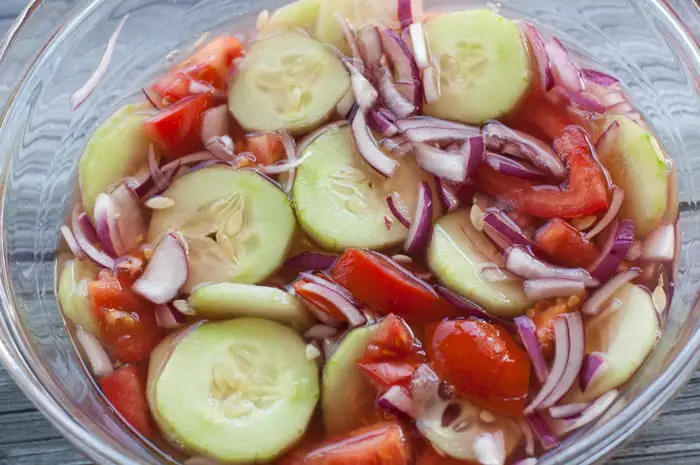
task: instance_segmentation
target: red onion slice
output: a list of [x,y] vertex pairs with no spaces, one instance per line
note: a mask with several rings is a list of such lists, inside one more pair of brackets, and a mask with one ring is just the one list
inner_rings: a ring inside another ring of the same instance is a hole
[[[574,384],[578,378],[584,357],[584,331],[582,315],[578,312],[573,312],[558,317],[555,321],[555,338],[557,334],[556,328],[558,324],[567,326],[567,334],[563,337],[567,337],[569,346],[569,351],[564,372],[552,391],[540,404],[537,409],[545,409],[550,407],[557,403],[569,390]],[[555,343],[559,343],[558,337]]]
[[525,420],[535,434],[535,435],[542,446],[547,451],[552,449],[559,445],[559,440],[546,421],[538,412],[525,416]]
[[67,245],[77,260],[85,260],[85,255],[69,226],[63,225],[60,229],[61,232]]
[[538,461],[535,457],[529,457],[524,459],[522,459],[512,464],[514,465],[537,465]]
[[550,407],[548,411],[550,416],[553,418],[569,418],[574,417],[578,415],[590,405],[589,403],[577,403],[573,404],[558,405]]
[[615,272],[629,250],[634,240],[635,226],[633,220],[623,219],[614,221],[609,227],[612,232],[609,236],[599,256],[593,264],[587,268],[593,277],[603,282],[609,279]]
[[167,329],[174,329],[183,325],[178,321],[173,312],[168,305],[159,305],[154,308],[154,313],[156,322],[158,326]]
[[[148,164],[151,175],[151,177],[156,185],[159,189],[164,190],[168,187],[169,183],[169,179],[165,173],[161,170],[158,158],[153,144],[150,144],[148,151]],[[174,173],[174,169],[172,172],[169,171],[168,173]]]
[[[286,160],[288,164],[294,164],[299,159],[295,139],[286,131],[280,131],[280,135],[285,154]],[[286,172],[280,180],[283,181],[283,188],[285,192],[290,193],[296,177],[296,169],[295,167]]]
[[528,280],[524,282],[524,291],[526,295],[531,302],[558,297],[569,297],[573,295],[582,295],[585,291],[585,286],[583,282],[579,281],[560,279],[537,279],[535,280]]
[[108,375],[113,372],[113,367],[110,359],[106,351],[96,337],[88,333],[79,326],[76,330],[76,337],[85,355],[94,375],[98,378]]
[[555,89],[558,94],[567,100],[573,105],[578,108],[585,111],[598,114],[602,114],[606,112],[606,107],[600,103],[596,97],[586,92],[577,91],[573,91],[565,87],[559,87]]
[[[235,146],[233,141],[230,136],[226,135],[218,137],[214,137],[208,140],[205,145],[206,150],[219,160],[226,162],[231,162],[235,156]],[[174,176],[171,180],[171,183],[174,179]]]
[[337,11],[334,16],[341,26],[347,43],[350,49],[355,65],[359,66],[362,73],[364,71],[363,67],[364,65],[359,49],[357,45],[357,38],[355,33],[353,29],[345,17],[341,16]]
[[155,248],[151,257],[142,275],[133,283],[132,290],[143,297],[156,304],[163,304],[172,300],[178,295],[181,288],[188,279],[188,244],[179,232],[170,232],[164,236]]
[[[302,284],[305,293],[312,294],[325,300],[335,307],[345,318],[351,327],[356,327],[365,324],[366,321],[361,311],[355,304],[340,293],[336,292],[325,284],[321,284],[314,282],[307,282]],[[319,309],[313,313],[318,316],[318,312],[325,314],[323,318],[318,318],[323,322],[331,326],[339,326],[334,324],[333,317],[326,318],[327,314]]]
[[116,49],[117,41],[120,33],[129,15],[125,15],[120,21],[110,38],[104,53],[96,69],[86,82],[71,97],[70,102],[73,111],[83,104],[95,90],[106,73],[110,62]]
[[439,176],[434,176],[438,196],[443,212],[448,213],[453,211],[459,208],[460,202],[456,192],[456,189],[446,181],[443,181]]
[[574,92],[580,92],[584,90],[583,83],[579,69],[569,56],[569,52],[561,42],[557,38],[553,38],[546,45],[546,50],[550,58],[556,83]]
[[367,125],[365,117],[361,112],[357,112],[352,123],[352,131],[358,150],[367,163],[383,176],[388,177],[392,177],[398,167],[398,162],[384,154],[377,146]]
[[596,70],[583,68],[581,71],[582,74],[585,79],[603,87],[611,87],[619,84],[619,80],[612,76],[602,72]]
[[673,260],[675,255],[675,227],[671,224],[666,224],[660,226],[651,232],[642,242],[642,257],[647,260],[655,262],[668,262]]
[[338,330],[331,326],[320,324],[318,324],[313,326],[304,333],[304,338],[307,339],[317,340],[321,340],[332,337],[338,334]]
[[528,23],[522,23],[521,28],[526,38],[532,53],[536,66],[539,77],[539,81],[542,91],[546,92],[553,88],[554,84],[554,79],[549,56],[547,52],[545,44],[541,36],[535,27]]
[[123,255],[126,250],[120,239],[116,221],[117,217],[116,207],[111,196],[105,193],[100,193],[97,197],[95,201],[93,216],[95,223],[95,228],[102,248],[109,256],[116,257]]
[[380,62],[384,52],[381,37],[379,30],[376,26],[371,26],[364,29],[360,32],[357,44],[366,66],[371,70],[375,70],[380,66]]
[[539,340],[536,334],[536,327],[533,321],[527,316],[523,315],[515,318],[514,321],[522,343],[526,350],[530,358],[536,375],[540,383],[544,384],[549,374],[549,369],[545,360]]
[[424,69],[422,76],[423,82],[425,103],[430,104],[437,102],[441,98],[441,93],[440,70],[436,63]]
[[[351,77],[351,84],[356,101],[361,111],[366,112],[374,106],[379,96],[378,92],[365,76],[356,68],[346,60],[345,65],[349,70]],[[389,80],[391,82],[390,77]]]
[[453,182],[462,182],[466,181],[468,175],[467,170],[467,161],[462,154],[448,152],[423,143],[415,143],[414,148],[417,162],[420,167],[426,171],[434,175]]
[[416,109],[416,105],[404,97],[392,79],[388,66],[382,60],[382,64],[378,70],[379,92],[385,105],[396,115],[400,118],[405,118],[412,114]]
[[139,247],[142,243],[147,234],[147,229],[146,220],[142,212],[140,200],[137,194],[125,184],[121,183],[110,194],[114,207],[115,220],[117,233],[123,249],[119,255],[122,255]]
[[[483,212],[482,221],[485,224],[484,231],[490,239],[492,239],[501,249],[506,249],[512,246],[520,246],[529,247],[534,250],[535,244],[525,234],[518,225],[503,212],[494,208],[488,208]],[[500,236],[494,236],[494,232]]]
[[546,176],[544,173],[526,164],[501,155],[490,152],[485,152],[484,157],[484,162],[493,169],[505,175],[512,176],[524,179],[545,180]]
[[525,443],[524,450],[527,455],[534,455],[535,451],[534,434],[531,427],[529,425],[525,420],[520,420],[519,425],[523,433]]
[[611,390],[604,394],[593,402],[578,416],[572,419],[556,419],[552,421],[552,426],[554,430],[558,435],[562,436],[570,432],[580,428],[590,423],[602,415],[613,403],[616,400],[619,393],[617,390]]
[[398,89],[405,99],[412,103],[417,111],[420,112],[422,108],[422,89],[419,70],[416,64],[413,56],[408,46],[398,34],[389,29],[382,29],[380,32],[381,42],[384,50],[391,63]]
[[547,144],[529,135],[510,128],[499,121],[489,121],[482,127],[486,149],[498,153],[526,159],[542,171],[549,174],[557,179],[564,179],[566,175],[566,168],[561,160]]
[[72,230],[75,237],[76,241],[87,257],[97,264],[109,269],[113,268],[115,263],[113,258],[93,245],[97,240],[96,233],[93,228],[88,216],[84,213],[80,213],[76,206],[73,212],[72,219]]
[[620,125],[618,121],[613,121],[606,129],[596,142],[595,149],[599,155],[605,158],[613,153],[619,132],[620,128]]
[[414,21],[413,0],[397,0],[397,14],[402,30],[412,25]]
[[624,191],[615,185],[612,190],[612,196],[609,208],[606,213],[596,225],[584,235],[585,239],[590,240],[592,239],[612,223],[617,216],[622,206],[624,199]]
[[389,110],[381,109],[376,110],[372,108],[367,114],[367,122],[370,128],[378,132],[386,137],[393,137],[398,133],[398,129],[392,120]]
[[409,254],[415,254],[423,250],[427,244],[431,236],[433,215],[432,190],[427,182],[424,181],[420,183],[419,187],[415,213],[408,232],[408,236],[404,245],[404,250]]
[[596,279],[592,278],[587,270],[580,268],[565,268],[553,266],[538,259],[524,250],[520,247],[515,246],[510,248],[506,253],[506,267],[512,272],[524,278],[533,279],[563,279],[583,282],[586,287],[594,287],[600,284]]
[[312,270],[312,271],[329,269],[334,264],[338,257],[336,255],[319,252],[305,251],[286,260],[283,266],[283,269],[287,269],[305,271]]
[[638,277],[640,273],[639,269],[634,268],[619,274],[608,281],[602,286],[585,301],[581,308],[581,312],[587,315],[596,315],[604,309],[605,305],[622,286]]
[[350,120],[350,115],[356,103],[353,88],[351,87],[346,93],[336,106],[336,111],[341,118],[345,119]]
[[413,142],[445,143],[460,142],[472,138],[481,137],[481,132],[480,128],[428,117],[414,117],[397,121],[396,124],[400,131],[404,132],[406,137]]
[[589,387],[593,385],[598,378],[608,369],[609,363],[604,355],[598,352],[593,352],[595,353],[586,354],[579,375],[579,386],[582,392],[586,392]]
[[161,98],[155,94],[152,89],[148,88],[142,88],[142,92],[147,101],[156,109],[161,110],[164,108],[162,104]]
[[409,213],[405,204],[401,198],[399,193],[393,190],[390,195],[386,199],[387,204],[389,209],[396,220],[408,229],[410,229],[411,223],[411,218]]
[[224,104],[210,109],[204,112],[202,116],[202,121],[200,133],[202,142],[206,146],[212,139],[229,135],[229,112],[228,105]]
[[425,32],[422,23],[415,23],[410,25],[408,29],[416,64],[420,70],[424,70],[430,66],[431,60],[430,52],[428,47]]
[[377,406],[393,415],[400,414],[407,415],[412,418],[415,415],[413,399],[407,389],[398,385],[394,385],[387,390],[377,401]]

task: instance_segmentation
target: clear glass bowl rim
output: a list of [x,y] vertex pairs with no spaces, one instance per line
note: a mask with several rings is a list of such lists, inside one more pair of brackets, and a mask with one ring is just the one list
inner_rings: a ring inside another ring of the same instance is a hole
[[[619,445],[630,438],[644,425],[658,414],[661,408],[685,386],[700,363],[700,330],[696,329],[689,341],[659,377],[604,425],[569,445],[562,453],[569,460],[573,460],[578,464],[598,463],[613,453]],[[0,317],[0,360],[17,385],[37,408],[71,444],[95,462],[134,465],[139,463],[119,450],[100,440],[81,425],[42,384],[25,358],[21,338],[12,326],[13,321]],[[700,66],[700,6],[694,2],[695,18],[682,18],[677,12],[677,7],[688,0],[657,0],[652,3],[658,6],[666,20],[675,26],[678,37],[695,62]],[[14,22],[0,43],[0,65],[4,61],[32,15],[43,4],[45,0],[30,0]],[[14,306],[8,278],[2,274],[0,278],[0,303],[5,309]],[[6,103],[0,107],[0,125],[5,118],[7,110],[13,103],[16,91],[22,84],[24,76],[20,76],[14,89],[9,92]],[[6,255],[5,244],[0,240],[0,260],[5,268]],[[697,292],[691,307],[696,308],[700,305],[700,292]],[[2,219],[4,211],[0,204],[0,234],[4,226]],[[4,196],[5,185],[0,188],[0,201]],[[27,57],[27,63],[33,63],[37,56]],[[60,33],[65,26],[61,24],[55,33]]]

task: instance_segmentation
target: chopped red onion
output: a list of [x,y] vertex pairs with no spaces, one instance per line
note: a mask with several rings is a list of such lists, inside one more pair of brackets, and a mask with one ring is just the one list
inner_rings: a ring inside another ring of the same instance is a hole
[[612,76],[593,69],[585,69],[585,68],[581,70],[583,77],[587,80],[594,82],[594,83],[603,87],[611,87],[619,84],[619,80]]
[[573,91],[565,87],[556,87],[556,92],[565,99],[569,101],[573,105],[578,108],[585,111],[598,114],[602,114],[606,112],[606,107],[601,104],[595,96],[586,92],[578,91]]
[[[235,148],[234,143],[230,136],[226,135],[218,137],[214,137],[208,140],[205,145],[206,150],[210,152],[213,156],[222,161],[227,162],[231,162],[235,156]],[[170,181],[174,180],[174,178]]]
[[562,43],[556,37],[546,43],[545,47],[550,59],[555,80],[556,83],[574,92],[580,92],[584,90],[583,83],[580,70],[570,57],[568,51]]
[[393,176],[399,164],[394,160],[386,155],[378,148],[374,139],[367,125],[365,117],[361,112],[357,112],[352,123],[352,131],[358,150],[367,163],[383,176],[388,177]]
[[72,231],[75,237],[76,241],[87,257],[97,264],[110,269],[114,267],[114,259],[93,245],[97,240],[97,235],[86,213],[79,213],[78,206],[73,210],[72,219]]
[[223,104],[203,112],[200,133],[202,142],[205,146],[213,139],[225,136],[229,136],[229,112],[228,105]]
[[336,111],[340,117],[346,119],[350,120],[349,116],[355,104],[356,104],[355,97],[352,86],[346,93],[336,106]]
[[523,459],[516,462],[512,465],[537,465],[538,461],[535,457],[530,457]]
[[113,367],[110,359],[107,353],[97,338],[91,334],[85,331],[82,327],[78,326],[76,330],[76,337],[85,354],[85,355],[94,375],[99,378],[111,374],[113,371]]
[[540,383],[544,384],[549,374],[549,369],[546,361],[538,338],[536,332],[536,327],[533,321],[528,316],[525,315],[514,318],[514,322],[522,343],[526,350],[530,358],[536,375]]
[[385,105],[396,115],[400,118],[405,118],[414,113],[416,106],[410,101],[404,97],[392,79],[390,71],[386,64],[383,60],[381,65],[378,71],[379,79],[379,92]]
[[397,88],[402,95],[410,102],[414,105],[416,111],[420,112],[422,108],[422,97],[423,93],[421,84],[420,73],[413,56],[408,46],[398,34],[392,30],[384,28],[380,32],[381,42],[384,50],[391,63]]
[[414,117],[400,120],[395,123],[400,131],[404,132],[406,137],[413,142],[445,143],[456,142],[461,142],[467,139],[481,137],[481,132],[480,128],[429,117]]
[[590,386],[594,385],[595,381],[609,368],[609,363],[604,354],[595,351],[594,353],[586,354],[579,375],[579,386],[582,392],[586,392]]
[[69,226],[63,225],[60,229],[61,232],[67,245],[75,257],[79,260],[85,260],[85,255],[82,250]]
[[599,313],[603,310],[605,305],[622,286],[636,278],[640,273],[639,269],[634,268],[619,274],[606,282],[606,283],[594,292],[584,303],[581,308],[581,312],[587,315],[595,315]]
[[539,77],[539,83],[543,92],[549,91],[554,85],[554,79],[549,56],[547,52],[545,44],[541,36],[535,27],[528,23],[522,23],[521,28],[526,38],[531,50],[536,66]]
[[369,127],[387,137],[393,137],[398,133],[398,129],[391,119],[390,111],[385,109],[371,109],[367,114],[367,122]]
[[109,40],[105,51],[96,69],[86,82],[72,95],[70,101],[72,110],[76,110],[95,90],[106,73],[110,62],[112,58],[116,48],[118,37],[129,15],[125,15],[118,24],[115,30]]
[[673,224],[665,224],[658,227],[646,236],[642,243],[642,257],[647,260],[655,262],[666,262],[674,260],[675,250],[675,228]]
[[440,71],[437,64],[433,64],[424,69],[422,75],[424,91],[424,99],[427,104],[431,104],[437,102],[441,96],[441,92]]
[[514,160],[508,157],[490,152],[486,151],[484,155],[484,162],[493,169],[505,175],[526,179],[542,180],[546,179],[546,175],[532,166],[525,163]]
[[[300,158],[296,158],[291,161],[286,161],[282,163],[279,163],[272,165],[257,166],[256,169],[260,172],[269,175],[276,175],[288,173],[295,170],[299,166],[305,162],[309,155],[307,154]],[[293,151],[289,153],[294,153]]]
[[[314,282],[306,282],[302,284],[305,293],[314,295],[322,298],[327,301],[337,309],[345,318],[351,327],[356,327],[364,324],[366,321],[360,309],[351,301],[341,294],[328,287],[334,283],[321,284]],[[331,326],[338,326],[334,317],[326,314],[322,310],[311,308],[312,312],[318,317],[321,314],[325,314],[320,320],[324,323]],[[313,304],[308,307],[314,307]]]
[[558,435],[562,436],[570,432],[585,426],[599,417],[610,407],[617,398],[619,392],[613,389],[604,394],[593,402],[578,416],[572,419],[556,419],[552,421],[552,426],[554,430]]
[[466,181],[468,176],[467,169],[467,161],[462,154],[449,152],[439,149],[427,144],[421,143],[414,143],[414,148],[418,165],[426,171],[434,175],[453,182],[462,182]]
[[[521,246],[528,247],[534,250],[536,246],[525,234],[517,224],[503,212],[494,208],[487,208],[483,213],[482,220],[485,225],[484,230],[487,236],[495,242],[500,248],[505,249],[514,246]],[[493,233],[499,234],[497,236]]]
[[570,418],[576,416],[582,412],[585,408],[589,406],[589,403],[575,403],[573,404],[557,405],[549,408],[548,412],[552,418]]
[[408,232],[408,236],[404,245],[404,250],[409,254],[415,254],[423,250],[430,238],[432,229],[433,214],[432,191],[428,183],[424,181],[420,183],[419,187],[415,213]]
[[512,129],[500,122],[491,120],[482,127],[486,148],[489,150],[498,153],[526,159],[542,171],[558,179],[564,179],[566,175],[566,168],[561,160],[547,144],[525,133]]
[[207,151],[199,151],[201,152],[196,152],[177,159],[163,166],[161,170],[164,173],[175,173],[180,167],[197,163],[203,162],[216,161],[216,159],[211,152]]
[[[281,131],[280,135],[285,154],[286,160],[288,164],[293,164],[298,160],[297,153],[296,142],[292,136],[286,131]],[[291,192],[296,176],[296,168],[293,167],[283,175],[283,190],[288,193]]]
[[587,267],[592,276],[602,282],[607,281],[616,271],[618,267],[625,257],[634,240],[635,226],[633,220],[623,219],[614,221],[609,227],[611,231],[605,244],[599,256],[593,264]]
[[[154,145],[150,143],[148,151],[148,164],[151,175],[151,177],[156,185],[159,189],[164,190],[168,187],[169,183],[169,177],[161,170],[155,149]],[[174,173],[175,169],[170,172],[167,173]]]
[[588,240],[592,239],[612,223],[617,216],[624,200],[624,191],[615,185],[612,190],[612,197],[609,208],[606,213],[596,225],[596,226],[586,233],[584,237]]
[[320,128],[312,132],[303,138],[297,146],[297,150],[296,151],[297,155],[301,155],[316,139],[328,131],[344,127],[348,125],[348,121],[339,121],[327,125]]
[[430,52],[428,47],[425,32],[422,23],[415,23],[410,25],[408,29],[416,64],[420,70],[424,70],[430,66],[431,60]]
[[157,305],[154,309],[154,313],[156,322],[158,326],[167,329],[174,329],[180,327],[182,324],[177,319],[168,305],[163,304],[161,305]]
[[585,286],[583,282],[579,281],[560,279],[537,279],[533,280],[526,280],[524,283],[524,290],[526,295],[530,301],[535,302],[540,300],[549,299],[557,297],[568,297],[574,295],[582,295],[585,291]]
[[535,451],[534,434],[529,424],[525,420],[520,420],[519,425],[523,433],[524,438],[525,442],[524,450],[527,455],[534,455]]
[[384,52],[380,33],[377,26],[371,26],[362,30],[359,35],[358,42],[358,47],[363,58],[365,65],[371,70],[375,70],[380,66],[380,62]]
[[355,33],[353,29],[345,17],[341,16],[337,11],[335,14],[336,19],[342,27],[345,37],[347,43],[350,48],[354,63],[360,67],[360,72],[365,71],[362,69],[364,64],[360,53],[357,44],[357,38]]
[[335,255],[321,252],[305,251],[286,260],[283,266],[284,269],[298,270],[302,271],[311,270],[326,270],[333,266],[338,257]]
[[321,340],[332,337],[338,334],[338,330],[334,327],[322,324],[318,324],[313,326],[308,330],[304,334],[304,338],[308,339],[317,340]]
[[620,128],[620,125],[618,121],[613,121],[606,129],[596,142],[595,149],[598,154],[604,158],[605,158],[612,154],[616,147],[616,143]]
[[[346,60],[345,65],[349,70],[351,77],[351,83],[355,99],[361,111],[366,112],[374,106],[379,96],[378,92],[365,76],[360,71],[347,61]],[[391,79],[389,76],[389,80],[391,83]]]
[[142,92],[146,99],[155,109],[162,110],[163,106],[160,97],[155,94],[152,89],[148,88],[142,88]]
[[377,401],[377,406],[391,414],[407,415],[412,418],[415,414],[414,411],[413,400],[407,389],[397,385],[394,385],[387,390]]
[[142,211],[139,197],[129,186],[122,182],[110,194],[114,208],[116,230],[122,249],[117,251],[117,256],[120,256],[139,247],[142,243],[147,234],[147,227],[146,220]]
[[413,151],[413,146],[411,142],[403,136],[399,136],[392,138],[385,138],[380,142],[380,146],[385,147],[393,154],[401,157]]
[[533,279],[563,279],[579,281],[584,283],[588,287],[594,287],[600,284],[596,279],[592,278],[587,270],[580,268],[565,268],[553,266],[538,259],[518,246],[513,246],[506,253],[506,267],[512,272],[524,278]]
[[434,176],[438,196],[443,212],[448,213],[457,209],[460,204],[459,199],[456,193],[456,189],[446,181],[443,181],[439,176]]
[[395,219],[399,221],[402,225],[408,229],[410,229],[411,223],[411,217],[406,205],[401,198],[399,193],[393,190],[386,199],[388,207]]
[[552,430],[546,420],[538,413],[533,413],[526,416],[525,420],[532,430],[540,443],[545,450],[550,450],[559,445],[559,441],[556,434]]
[[143,297],[156,304],[164,304],[174,299],[188,278],[188,246],[183,236],[178,232],[174,231],[167,234],[163,237],[155,248],[151,257],[143,273],[133,284],[132,290]]
[[397,0],[397,14],[402,30],[414,24],[413,0]]
[[101,193],[96,197],[93,215],[95,222],[95,228],[101,247],[106,253],[112,257],[117,257],[123,254],[125,250],[120,238],[116,222],[117,216],[116,207],[112,198],[109,194]]

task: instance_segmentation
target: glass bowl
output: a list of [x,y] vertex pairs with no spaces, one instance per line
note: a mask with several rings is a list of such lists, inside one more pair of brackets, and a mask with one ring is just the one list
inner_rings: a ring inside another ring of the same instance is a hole
[[[0,357],[21,389],[68,439],[95,462],[121,464],[178,463],[177,458],[163,454],[129,430],[102,399],[75,350],[57,306],[54,283],[60,225],[66,220],[75,191],[75,178],[78,156],[97,123],[127,100],[138,98],[140,89],[170,65],[165,57],[190,47],[205,32],[228,30],[239,21],[253,21],[260,9],[279,7],[281,0],[34,0],[23,12],[0,47],[0,102],[5,102],[0,117],[0,183],[0,299]],[[561,447],[545,455],[539,464],[591,464],[602,460],[650,419],[685,384],[700,360],[699,308],[696,300],[700,269],[693,259],[699,257],[700,217],[698,211],[700,160],[700,55],[697,41],[700,36],[700,10],[691,0],[506,0],[490,5],[508,16],[528,18],[553,32],[578,53],[599,63],[620,78],[662,141],[676,166],[680,207],[681,250],[675,292],[663,335],[655,351],[604,417],[566,440]],[[117,23],[129,14],[108,72],[93,96],[77,111],[70,111],[69,98],[93,72]],[[428,6],[449,3],[459,6],[478,3],[470,0],[448,0],[444,2],[428,1]]]

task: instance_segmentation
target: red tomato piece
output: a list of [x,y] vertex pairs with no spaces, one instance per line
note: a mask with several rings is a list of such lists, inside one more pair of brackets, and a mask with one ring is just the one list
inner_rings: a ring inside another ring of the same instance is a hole
[[285,152],[281,137],[277,134],[271,133],[268,133],[246,138],[246,149],[255,156],[256,164],[265,166],[274,164],[284,156]]
[[387,317],[381,322],[376,334],[371,340],[363,355],[358,362],[358,366],[367,374],[375,385],[383,390],[397,384],[406,385],[410,380],[416,368],[427,360],[420,344],[414,336],[411,330],[402,319],[392,314]]
[[101,270],[97,280],[89,283],[88,290],[94,312],[98,325],[100,338],[109,352],[119,361],[127,363],[137,363],[148,358],[152,350],[164,336],[164,330],[157,325],[152,305],[147,301],[134,293],[128,288],[124,287],[110,270]]
[[595,261],[599,254],[595,245],[585,238],[582,233],[567,222],[561,219],[557,218],[548,222],[537,231],[535,237],[535,242],[544,250],[554,257],[560,262],[568,266],[575,267],[586,267],[590,265]]
[[205,93],[184,99],[153,116],[145,122],[145,129],[150,138],[162,148],[168,158],[173,158],[203,149],[200,134],[202,114],[214,104],[213,98]]
[[409,272],[384,255],[371,251],[356,249],[347,249],[331,270],[331,275],[335,281],[347,289],[358,299],[374,310],[384,314],[395,314],[403,318],[411,324],[419,324],[438,321],[449,316],[458,316],[460,311],[443,299],[429,286],[417,279]]
[[608,183],[606,177],[594,158],[588,136],[582,128],[572,126],[565,129],[559,138],[555,140],[554,146],[560,157],[567,163],[569,172],[568,181],[560,187],[548,186],[538,186],[530,181],[503,175],[484,165],[479,169],[475,182],[478,189],[490,195],[497,196],[529,214],[543,218],[574,218],[596,214],[607,209],[609,205]]
[[99,380],[99,384],[105,396],[117,412],[136,430],[147,438],[151,438],[153,434],[152,423],[146,395],[146,380],[145,372],[134,365],[126,365]]
[[[346,317],[341,310],[337,308],[336,304],[326,298],[318,293],[315,292],[306,285],[315,283],[307,279],[301,279],[294,282],[293,286],[297,294],[298,295],[311,304],[317,309],[326,313],[337,320],[342,321],[347,321]],[[321,279],[325,280],[327,278],[316,275]]]
[[483,407],[498,413],[510,416],[522,415],[527,397],[530,377],[530,361],[526,353],[506,330],[497,324],[475,319],[447,320],[428,328],[428,355],[437,374],[443,379],[454,386],[458,392]]
[[304,450],[293,453],[281,460],[280,465],[409,465],[412,461],[412,450],[410,441],[398,423],[394,422],[383,422],[356,430],[344,436],[326,441],[310,450]]
[[432,447],[428,447],[419,457],[417,461],[416,465],[480,465],[475,462],[459,460],[448,456],[443,456],[436,452]]
[[538,301],[527,313],[536,325],[536,333],[545,357],[550,358],[554,355],[555,344],[554,323],[556,317],[565,313],[573,312],[578,310],[582,301],[578,296],[573,296],[568,299],[561,298]]
[[539,94],[531,94],[522,105],[516,113],[507,119],[507,124],[514,128],[528,133],[545,141],[550,141],[560,136],[564,129],[571,125],[584,123],[576,119],[563,108],[558,107]]

